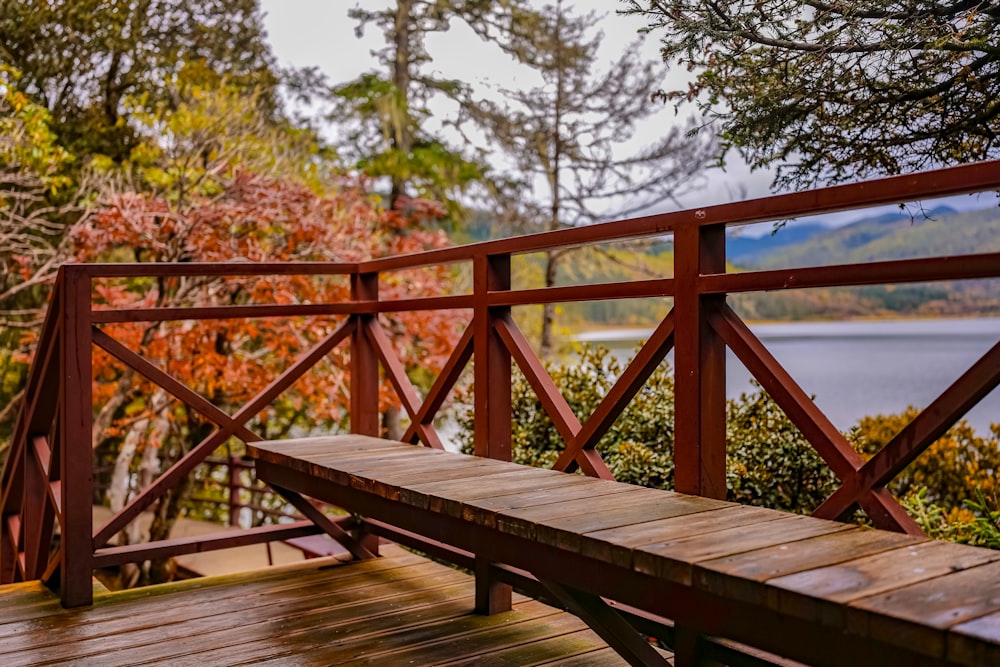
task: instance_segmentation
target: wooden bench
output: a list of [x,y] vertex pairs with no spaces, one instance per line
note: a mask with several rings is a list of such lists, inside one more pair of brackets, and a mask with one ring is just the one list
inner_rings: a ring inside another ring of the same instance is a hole
[[[632,664],[662,664],[662,659],[602,598],[675,621],[674,656],[677,665],[698,664],[706,636],[724,638],[811,665],[1000,665],[1000,552],[873,530],[813,518],[473,457],[362,436],[338,436],[249,444],[259,477],[301,505],[299,493],[332,503],[374,521],[476,554],[477,606],[484,612],[504,610],[504,588],[492,577],[500,566],[530,572],[552,595],[589,624]],[[371,552],[333,523],[327,528],[357,556],[371,556]]]

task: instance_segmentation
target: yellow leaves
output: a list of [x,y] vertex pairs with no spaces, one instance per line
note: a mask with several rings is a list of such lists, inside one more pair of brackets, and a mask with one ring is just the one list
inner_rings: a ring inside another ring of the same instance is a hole
[[70,154],[57,145],[55,136],[49,127],[50,115],[45,107],[35,103],[25,94],[17,88],[20,77],[19,71],[5,65],[0,65],[0,163],[38,178],[48,189],[53,190],[64,186],[68,181],[61,173],[71,159]]
[[[975,498],[978,492],[992,494],[998,491],[997,473],[1000,469],[1000,443],[995,436],[979,436],[966,422],[960,422],[934,443],[897,477],[890,487],[897,495],[905,495],[918,488],[926,487],[928,500],[949,509],[961,508],[965,501]],[[912,406],[900,414],[878,415],[863,418],[851,433],[851,441],[868,458],[883,447],[918,414],[918,410]]]

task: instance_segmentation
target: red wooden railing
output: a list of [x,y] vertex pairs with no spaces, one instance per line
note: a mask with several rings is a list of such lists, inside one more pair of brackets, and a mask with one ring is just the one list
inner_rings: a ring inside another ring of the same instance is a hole
[[[601,477],[612,477],[595,446],[670,349],[676,353],[675,485],[678,491],[712,497],[725,497],[725,363],[727,346],[755,376],[841,480],[841,486],[814,512],[818,516],[837,519],[859,505],[878,527],[916,533],[919,529],[886,488],[886,484],[1000,382],[1000,344],[992,348],[872,459],[865,461],[727,304],[726,294],[765,290],[974,279],[1000,277],[1000,253],[728,274],[725,261],[725,231],[730,226],[960,194],[1000,189],[1000,162],[988,162],[917,174],[356,263],[334,264],[146,264],[64,265],[58,277],[1,483],[0,577],[5,582],[37,578],[58,583],[65,605],[88,604],[95,567],[291,537],[317,531],[308,522],[267,526],[203,538],[111,547],[109,540],[233,435],[247,442],[260,439],[246,423],[338,345],[350,344],[350,424],[355,433],[379,435],[379,367],[391,383],[411,421],[403,439],[435,448],[442,446],[431,422],[469,360],[474,358],[475,452],[481,456],[509,459],[511,450],[511,360],[521,368],[567,445],[554,467]],[[101,328],[112,323],[231,319],[338,315],[344,322],[231,416],[117,340]],[[92,346],[99,347],[212,421],[217,429],[101,527],[92,526]],[[674,305],[590,417],[582,421],[573,413],[512,318],[513,305],[668,296]],[[183,308],[94,309],[93,282],[107,278],[278,275],[348,276],[352,297],[343,303],[239,305]],[[648,280],[538,289],[511,289],[511,255],[672,234],[675,253],[674,276]],[[378,314],[440,309],[472,313],[471,321],[431,389],[423,396],[411,385]],[[474,284],[469,294],[380,300],[379,277],[420,267],[471,263]]]

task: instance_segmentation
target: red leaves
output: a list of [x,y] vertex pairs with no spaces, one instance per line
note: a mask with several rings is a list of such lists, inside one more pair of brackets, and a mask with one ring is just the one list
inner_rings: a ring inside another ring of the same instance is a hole
[[[396,211],[382,211],[356,183],[343,182],[334,193],[321,198],[302,185],[239,171],[218,196],[194,198],[182,211],[165,199],[145,193],[110,192],[95,213],[73,228],[71,236],[77,261],[225,262],[230,261],[357,261],[379,256],[420,251],[448,244],[443,232],[425,230],[418,224],[443,214],[440,204],[408,199]],[[341,322],[343,318],[303,317],[291,319],[262,318],[249,321],[174,321],[148,325],[115,325],[106,331],[231,413]],[[255,278],[102,281],[96,288],[96,304],[114,308],[313,303],[338,303],[350,299],[348,277],[270,276]],[[349,351],[341,345],[267,411],[267,420],[288,423],[301,414],[310,424],[341,421],[346,410]],[[452,313],[404,313],[387,321],[404,363],[435,370],[443,364],[461,330]],[[382,299],[439,295],[445,292],[450,276],[446,269],[425,269],[386,276],[380,287]],[[99,396],[108,399],[121,372],[106,354],[95,355],[95,374]],[[145,397],[156,389],[135,384]],[[384,391],[383,404],[395,403],[395,397]]]

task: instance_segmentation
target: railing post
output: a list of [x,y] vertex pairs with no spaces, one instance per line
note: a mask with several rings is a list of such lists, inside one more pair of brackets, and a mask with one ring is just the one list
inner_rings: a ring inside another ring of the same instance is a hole
[[[22,453],[27,449],[16,441],[12,441],[12,446],[8,451],[8,459],[4,466],[16,466],[8,472],[10,490],[6,503],[2,508],[0,515],[0,583],[4,584],[13,583],[17,580],[18,570],[17,562],[18,556],[18,545],[16,541],[21,539],[21,533],[20,526],[17,527],[17,535],[11,533],[14,524],[8,520],[16,517],[23,516],[23,488],[25,473],[24,456],[17,453],[17,448],[21,447]],[[0,487],[0,493],[6,490]],[[15,438],[19,433],[15,432]]]
[[678,492],[720,499],[726,498],[726,345],[709,324],[708,316],[725,303],[725,295],[701,295],[699,281],[701,274],[725,272],[725,225],[705,225],[693,220],[675,229],[675,374],[675,487]]
[[[511,289],[510,255],[477,255],[474,260],[474,438],[475,455],[507,461],[511,461],[511,355],[494,328],[496,319],[509,316],[510,307],[489,307],[488,292]],[[512,606],[512,590],[510,586],[498,581],[492,563],[477,554],[475,566],[476,590],[475,608],[478,613],[490,615],[510,610]]]
[[497,318],[509,316],[510,307],[489,307],[487,297],[488,292],[511,289],[510,255],[487,256],[482,254],[474,259],[474,372],[474,400],[475,404],[474,449],[477,456],[509,461],[511,457],[511,355],[494,328]]
[[[352,316],[356,324],[351,335],[350,416],[351,433],[378,437],[380,433],[379,397],[379,372],[377,352],[365,332],[366,325],[376,316],[371,314],[356,314]],[[374,301],[378,299],[378,273],[356,273],[351,275],[351,301]]]
[[60,589],[63,607],[89,606],[93,601],[93,536],[92,514],[93,496],[92,411],[91,280],[83,267],[65,266],[63,277],[63,330],[61,338],[58,435],[60,452],[62,502],[61,541],[62,556]]
[[[352,433],[377,437],[381,434],[379,403],[379,362],[376,350],[366,333],[367,324],[377,315],[357,313],[353,315],[355,326],[351,334],[350,417]],[[351,278],[351,301],[376,301],[378,297],[378,273],[352,273]],[[370,533],[363,522],[350,533],[372,554],[378,555],[379,537]]]

